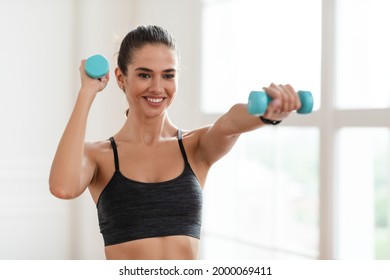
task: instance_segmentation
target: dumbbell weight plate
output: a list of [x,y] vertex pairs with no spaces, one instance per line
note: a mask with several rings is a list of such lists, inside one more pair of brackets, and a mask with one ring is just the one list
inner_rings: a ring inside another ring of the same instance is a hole
[[297,113],[302,114],[308,114],[312,112],[314,103],[313,101],[313,97],[310,91],[298,91],[298,94],[301,102],[301,106],[297,111]]
[[85,64],[85,70],[88,75],[92,78],[96,79],[101,78],[107,74],[109,70],[109,65],[108,61],[104,56],[100,55],[95,55],[88,58]]
[[267,94],[263,91],[251,91],[248,100],[248,112],[253,115],[259,116],[264,114],[267,108],[270,99]]

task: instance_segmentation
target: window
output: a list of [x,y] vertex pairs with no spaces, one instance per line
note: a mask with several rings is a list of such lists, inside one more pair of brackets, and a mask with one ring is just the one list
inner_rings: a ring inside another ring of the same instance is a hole
[[359,258],[390,259],[389,240],[390,236],[388,223],[389,219],[389,162],[390,158],[389,141],[389,130],[385,128],[355,128],[347,127],[340,130],[338,137],[339,149],[339,174],[338,178],[339,192],[338,206],[339,212],[338,218],[339,257],[343,259]]
[[319,0],[297,0],[293,1],[283,0],[264,1],[244,0],[222,0],[218,1],[204,1],[203,16],[203,58],[202,77],[203,83],[202,110],[207,113],[218,113],[223,112],[233,103],[246,100],[250,91],[259,90],[264,86],[268,86],[271,82],[280,83],[289,83],[302,90],[309,89],[314,93],[316,110],[320,105],[319,92],[320,94],[321,46],[321,4]]
[[[205,192],[206,201],[204,233],[205,258],[301,258],[308,259],[317,258],[319,245],[319,199],[319,130],[315,126],[303,127],[267,128],[243,135],[231,153],[220,163],[216,164],[209,176]],[[310,0],[291,1],[285,0],[269,1],[228,0],[224,1],[205,1],[203,11],[203,58],[202,77],[203,85],[201,106],[204,113],[210,115],[225,112],[233,103],[246,102],[250,91],[259,89],[272,83],[290,83],[300,89],[311,89],[316,100],[315,110],[320,109],[321,47],[321,2]],[[220,248],[232,247],[228,253]],[[214,209],[223,209],[223,215]],[[301,9],[299,5],[305,5],[305,10]]]
[[210,173],[205,192],[204,229],[202,257],[206,259],[268,258],[283,259],[390,259],[390,178],[390,82],[390,38],[387,31],[390,21],[386,14],[390,7],[387,0],[344,0],[336,1],[304,0],[294,1],[284,0],[266,1],[244,0],[203,0],[202,43],[202,76],[201,117],[211,123],[220,114],[226,112],[233,103],[246,102],[250,90],[258,90],[271,82],[290,83],[297,89],[312,90],[316,110],[309,116],[292,115],[278,127],[268,127],[241,136],[231,153],[215,165]]
[[370,1],[364,0],[353,1],[349,0],[341,0],[337,2],[338,17],[337,18],[337,65],[338,69],[337,90],[337,105],[341,108],[388,108],[390,104],[390,85],[389,81],[390,73],[390,38],[388,28],[390,25],[390,18],[388,15],[390,8],[390,2],[386,0],[374,0]]
[[390,185],[389,178],[390,164],[389,160],[390,126],[389,116],[390,96],[390,61],[388,28],[390,21],[386,14],[390,7],[390,3],[385,0],[361,0],[357,1],[345,0],[338,0],[336,7],[337,14],[336,35],[336,57],[335,64],[337,71],[337,76],[335,80],[337,115],[336,121],[339,128],[335,135],[336,139],[337,157],[338,166],[336,174],[336,184],[337,215],[334,222],[337,248],[335,254],[338,259],[390,259],[389,199]]
[[[246,258],[250,256],[254,258],[270,258],[295,255],[301,258],[310,259],[316,257],[318,252],[318,189],[318,143],[319,137],[318,130],[314,128],[285,128],[279,129],[265,128],[243,136],[226,159],[216,165],[210,173],[205,191],[205,212],[207,216],[204,227],[206,235],[207,251],[206,257],[213,258]],[[227,254],[225,246],[234,247]],[[213,243],[221,245],[215,247]]]

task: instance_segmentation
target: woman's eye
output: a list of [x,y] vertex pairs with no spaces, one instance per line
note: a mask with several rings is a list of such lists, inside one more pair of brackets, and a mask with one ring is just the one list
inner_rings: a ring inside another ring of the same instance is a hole
[[168,79],[172,79],[176,76],[172,74],[167,74],[163,76],[163,78]]
[[141,73],[137,75],[140,77],[143,78],[150,78],[150,74],[145,73]]

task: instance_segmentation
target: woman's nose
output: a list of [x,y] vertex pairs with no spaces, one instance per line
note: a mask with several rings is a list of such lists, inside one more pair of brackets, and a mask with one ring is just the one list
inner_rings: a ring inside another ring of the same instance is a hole
[[163,91],[162,84],[160,78],[153,78],[151,82],[150,88],[149,90],[154,93],[159,94],[161,94]]

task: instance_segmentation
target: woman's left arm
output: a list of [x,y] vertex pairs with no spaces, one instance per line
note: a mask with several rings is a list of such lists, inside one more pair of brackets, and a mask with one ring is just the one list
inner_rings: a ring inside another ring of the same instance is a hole
[[[200,137],[199,144],[198,154],[203,161],[210,166],[231,150],[238,138],[243,133],[248,132],[264,126],[264,124],[259,117],[249,114],[247,108],[247,104],[235,104],[228,112],[219,117],[215,124],[205,129]],[[288,116],[291,111],[299,109],[301,104],[297,94],[291,85],[278,85],[272,84],[268,87],[262,88],[272,99],[263,117],[270,120],[282,120]]]

